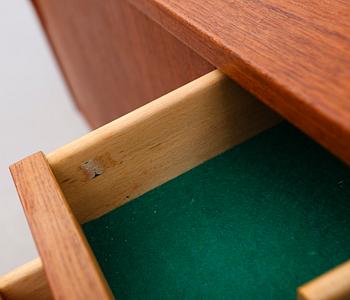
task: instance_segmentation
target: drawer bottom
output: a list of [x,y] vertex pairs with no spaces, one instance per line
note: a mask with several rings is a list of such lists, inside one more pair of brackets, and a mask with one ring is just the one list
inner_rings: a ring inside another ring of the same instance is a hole
[[350,258],[350,169],[289,124],[283,123],[230,150],[99,218],[83,225],[83,229],[116,299],[295,299],[297,287]]

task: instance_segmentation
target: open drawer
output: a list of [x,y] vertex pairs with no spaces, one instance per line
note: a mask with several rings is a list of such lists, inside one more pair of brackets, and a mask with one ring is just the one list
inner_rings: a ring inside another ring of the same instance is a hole
[[0,279],[0,293],[4,299],[113,299],[207,299],[295,299],[297,287],[299,299],[350,299],[350,263],[346,262],[350,251],[350,169],[290,125],[285,123],[274,113],[218,71],[214,71],[128,114],[45,156],[39,152],[11,166],[11,171],[40,255],[39,259]]

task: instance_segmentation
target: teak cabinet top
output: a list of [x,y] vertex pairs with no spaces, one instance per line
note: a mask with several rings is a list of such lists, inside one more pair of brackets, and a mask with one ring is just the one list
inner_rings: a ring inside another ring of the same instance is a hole
[[278,0],[251,1],[241,0],[232,1],[222,0],[213,1],[207,0],[129,0],[138,8],[160,24],[207,60],[257,96],[264,102],[307,133],[334,153],[350,163],[350,14],[350,6],[348,1],[334,0],[335,1],[315,0],[306,1]]
[[97,127],[158,97],[206,73],[216,67],[255,95],[261,100],[349,164],[350,160],[350,6],[348,1],[340,0],[329,1],[323,0],[298,1],[286,0],[231,0],[121,0],[99,1],[63,0],[33,1],[77,104],[93,127]]

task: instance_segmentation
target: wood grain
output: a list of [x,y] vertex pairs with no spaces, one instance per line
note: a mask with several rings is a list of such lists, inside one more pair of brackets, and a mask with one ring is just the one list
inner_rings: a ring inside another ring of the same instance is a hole
[[125,1],[119,0],[33,0],[35,6],[52,45],[75,100],[79,107],[94,129],[152,100],[157,98],[214,69],[210,64],[158,25]]
[[350,299],[350,260],[324,274],[304,285],[298,289],[298,300],[346,300]]
[[113,298],[88,244],[59,187],[43,153],[39,152],[18,162],[10,167],[11,172],[38,250],[42,261],[51,290],[55,299],[109,299]]
[[338,0],[331,1],[323,0],[296,1],[292,0],[256,0],[252,1],[240,0],[233,1],[219,0],[129,0],[137,7],[222,71],[258,97],[271,107],[348,163],[350,163],[350,8],[348,1]]
[[30,299],[41,300],[49,300],[53,299],[53,298],[42,264],[41,260],[42,259],[38,258],[34,260],[25,264],[0,278],[0,293],[4,299],[9,300],[26,300]]
[[77,219],[82,223],[97,217],[125,203],[175,177],[264,130],[277,123],[281,118],[217,70],[206,75],[126,115],[47,155],[51,167]]

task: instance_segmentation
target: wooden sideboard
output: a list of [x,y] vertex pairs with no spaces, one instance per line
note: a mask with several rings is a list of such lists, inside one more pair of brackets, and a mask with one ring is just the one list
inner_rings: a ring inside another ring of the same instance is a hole
[[[142,195],[247,140],[286,119],[347,164],[350,165],[350,5],[342,0],[297,2],[290,0],[219,1],[202,0],[32,0],[76,104],[93,128],[110,123],[47,155],[39,152],[11,166],[11,171],[40,255],[37,259],[0,278],[0,299],[113,299],[100,267],[80,226],[107,214]],[[297,182],[303,182],[303,173],[332,176],[335,182],[326,177],[319,182],[333,183],[320,207],[318,197],[313,204],[321,219],[323,209],[330,210],[330,222],[338,222],[337,228],[348,228],[346,198],[350,189],[348,167],[302,135],[298,150],[314,145],[319,158],[312,161],[304,173],[292,168],[281,168],[281,163],[294,156],[295,147],[278,161],[271,161],[270,152],[257,160],[275,168],[282,177],[289,172],[297,172]],[[340,265],[333,265],[325,272],[295,285],[293,290],[300,300],[348,299],[350,294],[350,262],[342,260]],[[291,185],[287,178],[281,188],[273,181],[267,202],[278,199],[278,193],[287,194],[295,210]],[[307,218],[307,212],[300,219],[317,229],[318,223]],[[244,175],[247,166],[255,165],[258,161],[253,157],[237,176]],[[300,186],[311,193],[304,199],[315,198],[314,188]],[[345,207],[339,214],[338,202]],[[258,193],[249,198],[261,199]],[[344,198],[333,201],[339,194]],[[332,205],[336,207],[333,220]],[[315,251],[304,254],[314,256]],[[220,227],[213,232],[220,234]],[[275,139],[273,146],[280,145]]]
[[347,1],[312,1],[302,2],[274,0],[259,1],[161,0],[33,0],[61,67],[77,104],[93,128],[97,127],[206,73],[215,67],[221,70],[242,86],[257,96],[262,101],[345,161],[350,164],[350,55],[350,9]]

